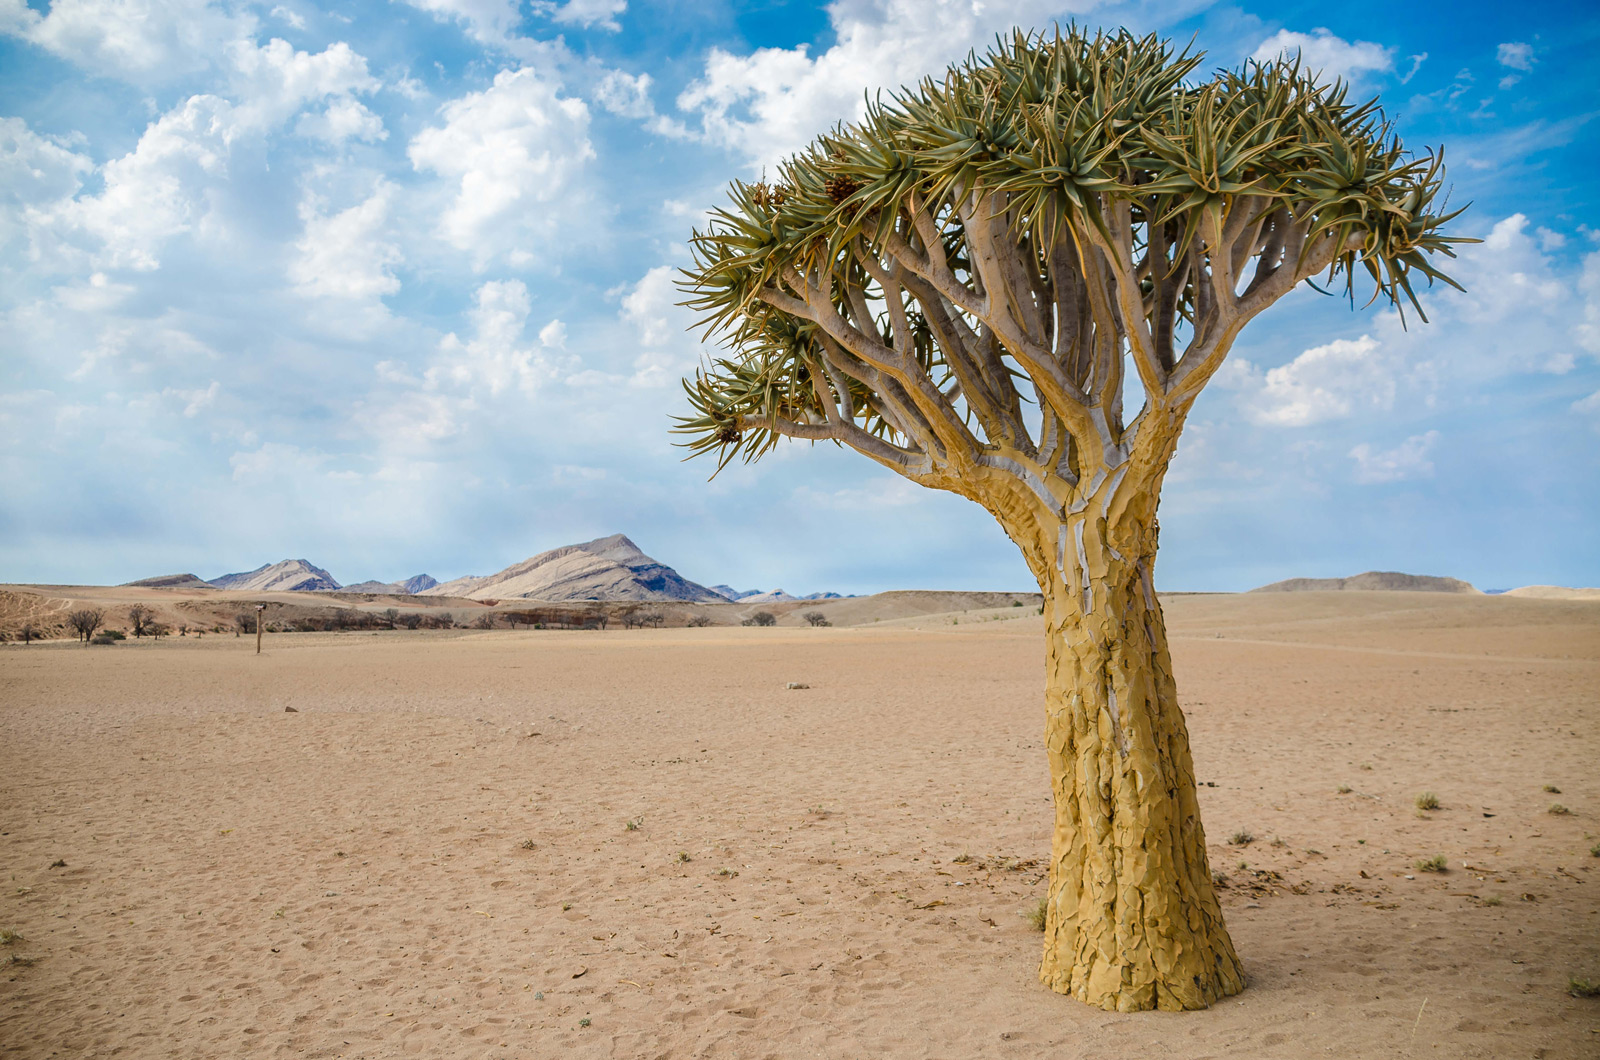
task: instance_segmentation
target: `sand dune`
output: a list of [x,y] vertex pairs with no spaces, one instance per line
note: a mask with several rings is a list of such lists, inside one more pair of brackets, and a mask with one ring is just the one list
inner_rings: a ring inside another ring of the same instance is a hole
[[[262,657],[231,637],[86,647],[0,645],[0,828],[8,878],[0,926],[24,936],[0,953],[25,959],[0,975],[0,1052],[7,1056],[848,1057],[1581,1058],[1595,1055],[1596,1003],[1566,996],[1569,975],[1600,976],[1595,703],[1600,684],[1600,604],[1445,594],[1327,592],[1169,598],[1166,603],[1214,865],[1229,880],[1221,900],[1250,977],[1247,992],[1205,1013],[1106,1015],[1044,990],[1034,979],[1039,940],[1021,915],[1039,897],[1051,823],[1042,734],[1040,621],[1030,608],[992,607],[848,628],[316,634],[270,637]],[[1419,816],[1413,797],[1436,791],[1443,808]],[[1443,876],[1413,866],[1439,853],[1450,863]]]

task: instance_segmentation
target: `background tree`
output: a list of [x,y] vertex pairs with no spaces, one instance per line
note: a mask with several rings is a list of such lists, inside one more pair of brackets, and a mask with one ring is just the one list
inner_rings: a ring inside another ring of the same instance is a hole
[[400,614],[397,608],[388,608],[382,612],[383,617],[386,621],[389,629],[395,629],[397,620]]
[[813,627],[821,627],[830,626],[831,623],[823,612],[817,611],[810,611],[803,614],[803,618]]
[[97,608],[84,608],[70,612],[68,616],[68,625],[75,630],[81,640],[87,644],[104,620],[104,611]]
[[38,631],[35,625],[31,621],[27,621],[22,624],[19,630],[19,635],[26,646],[30,644],[32,640],[38,637]]
[[887,101],[870,101],[861,123],[838,127],[783,164],[774,183],[733,183],[729,201],[692,240],[696,260],[682,284],[705,329],[729,348],[684,384],[694,413],[679,421],[693,451],[754,460],[784,436],[846,445],[913,481],[983,504],[1021,550],[1043,593],[1047,641],[1046,741],[1056,805],[1041,978],[1052,988],[1106,1009],[1199,1008],[1242,989],[1241,969],[1212,888],[1188,745],[1153,577],[1160,487],[1186,417],[1245,325],[1297,285],[1323,273],[1353,297],[1355,277],[1370,278],[1373,297],[1418,310],[1412,279],[1447,280],[1428,259],[1459,241],[1442,235],[1441,158],[1408,153],[1375,102],[1351,103],[1343,86],[1320,84],[1294,64],[1252,63],[1199,82],[1187,80],[1203,60],[1155,38],[1070,31],[1014,37]]
[[776,616],[766,611],[758,611],[741,621],[743,626],[770,627],[776,625]]
[[133,635],[138,639],[147,634],[148,629],[154,618],[154,612],[143,604],[134,604],[129,610],[129,621]]

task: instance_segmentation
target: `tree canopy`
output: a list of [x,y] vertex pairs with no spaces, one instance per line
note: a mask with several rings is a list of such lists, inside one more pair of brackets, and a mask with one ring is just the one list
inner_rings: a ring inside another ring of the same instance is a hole
[[[1298,62],[1254,62],[1195,81],[1204,56],[1125,31],[1091,34],[1074,27],[1037,35],[1021,31],[914,88],[869,101],[862,121],[837,126],[781,165],[773,181],[733,182],[728,200],[693,237],[694,263],[680,282],[705,331],[725,348],[685,384],[693,413],[677,422],[691,452],[754,460],[786,436],[843,443],[924,484],[969,493],[974,472],[1003,462],[1063,503],[1094,470],[1137,459],[1136,435],[1151,416],[1178,425],[1244,324],[1304,279],[1418,312],[1417,279],[1454,283],[1429,260],[1465,240],[1445,234],[1442,153],[1408,151],[1375,100],[1352,103],[1347,85],[1322,82]],[[1126,423],[1122,405],[1129,364],[1145,397]]]

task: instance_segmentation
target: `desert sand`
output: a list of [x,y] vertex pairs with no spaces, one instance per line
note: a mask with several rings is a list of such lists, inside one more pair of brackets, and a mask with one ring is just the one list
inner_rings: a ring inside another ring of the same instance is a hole
[[[1593,1057],[1600,1054],[1600,1002],[1568,996],[1569,977],[1600,978],[1600,768],[1600,602],[1437,594],[1343,592],[1167,597],[1181,698],[1190,721],[1213,867],[1228,878],[1222,904],[1250,980],[1245,993],[1202,1013],[1107,1014],[1046,991],[1035,979],[1040,938],[1024,916],[1041,896],[1051,817],[1042,746],[1042,627],[1030,607],[888,617],[858,627],[316,633],[270,636],[258,658],[250,640],[218,635],[87,648],[68,643],[0,646],[0,927],[23,936],[0,951],[0,1056],[11,1057],[1261,1057]],[[1414,808],[1422,791],[1437,793],[1439,810]],[[1414,867],[1441,854],[1447,873]]]

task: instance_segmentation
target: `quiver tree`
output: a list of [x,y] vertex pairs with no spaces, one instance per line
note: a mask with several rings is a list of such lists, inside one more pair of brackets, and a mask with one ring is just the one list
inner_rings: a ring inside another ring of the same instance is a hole
[[1054,989],[1110,1010],[1199,1008],[1242,989],[1242,972],[1213,893],[1187,739],[1153,580],[1160,487],[1186,417],[1245,325],[1297,285],[1321,275],[1353,296],[1355,279],[1371,279],[1373,297],[1417,309],[1413,279],[1450,281],[1431,266],[1430,254],[1449,254],[1440,157],[1407,153],[1375,102],[1357,104],[1293,64],[1257,63],[1193,82],[1201,58],[1125,32],[1090,37],[1075,29],[1000,41],[994,50],[868,108],[860,123],[837,127],[782,164],[773,182],[733,183],[727,203],[693,237],[695,263],[681,284],[707,332],[727,348],[685,384],[693,414],[678,421],[692,451],[754,460],[785,437],[844,444],[915,482],[969,497],[991,512],[1022,552],[1043,593],[1047,640],[1046,739],[1056,805],[1041,978]]

